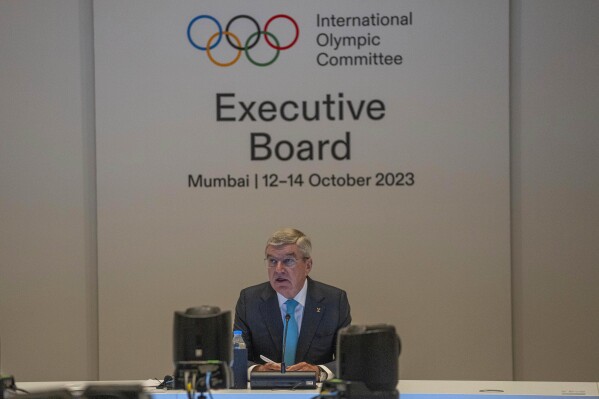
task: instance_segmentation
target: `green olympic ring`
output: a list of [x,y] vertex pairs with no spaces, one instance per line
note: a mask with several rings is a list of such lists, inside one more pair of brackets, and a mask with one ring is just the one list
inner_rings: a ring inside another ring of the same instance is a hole
[[250,35],[247,39],[245,45],[244,51],[248,60],[253,64],[257,66],[263,67],[268,66],[275,62],[280,54],[280,51],[277,47],[276,51],[276,54],[272,60],[268,62],[264,63],[260,63],[254,60],[250,57],[249,50],[249,43],[253,37],[262,33],[271,37],[276,43],[278,48],[280,46],[278,40],[272,33],[266,31],[262,32],[258,31]]

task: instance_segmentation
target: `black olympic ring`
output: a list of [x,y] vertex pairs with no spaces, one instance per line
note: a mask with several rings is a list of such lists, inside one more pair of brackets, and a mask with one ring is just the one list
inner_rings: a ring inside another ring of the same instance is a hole
[[255,34],[256,37],[254,42],[249,46],[245,48],[241,48],[237,46],[232,42],[230,37],[226,36],[227,41],[231,46],[237,50],[249,50],[256,46],[260,39],[260,28],[258,22],[253,18],[247,15],[238,15],[231,19],[226,26],[226,31],[230,33],[230,27],[232,23],[236,20],[240,18],[246,18],[253,22],[256,28],[257,34]]

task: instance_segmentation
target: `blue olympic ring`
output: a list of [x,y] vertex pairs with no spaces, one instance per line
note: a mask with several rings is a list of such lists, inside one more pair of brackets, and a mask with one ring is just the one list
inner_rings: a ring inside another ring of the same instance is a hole
[[217,40],[210,48],[211,50],[215,48],[220,42],[222,38],[223,34],[222,26],[218,20],[211,16],[207,15],[199,15],[193,19],[188,26],[187,32],[187,36],[190,43],[196,48],[202,51],[206,51],[206,47],[198,46],[193,40],[191,36],[191,28],[194,23],[199,20],[205,18],[212,20],[217,26],[219,31],[219,35]]

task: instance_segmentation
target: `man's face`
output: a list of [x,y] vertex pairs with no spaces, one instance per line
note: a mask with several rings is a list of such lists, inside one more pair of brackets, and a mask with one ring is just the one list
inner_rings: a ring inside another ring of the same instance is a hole
[[[269,245],[266,249],[266,258],[271,260],[271,264],[268,268],[269,281],[274,290],[289,299],[295,297],[299,291],[303,288],[304,283],[312,267],[312,258],[304,259],[300,249],[295,243],[290,245],[278,246]],[[295,259],[295,266],[289,267],[285,265],[286,260],[288,264],[290,259]]]

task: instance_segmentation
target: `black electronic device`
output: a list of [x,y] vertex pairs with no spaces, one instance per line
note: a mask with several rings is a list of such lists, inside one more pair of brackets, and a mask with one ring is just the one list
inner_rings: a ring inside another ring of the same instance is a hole
[[20,393],[17,395],[11,397],[18,397],[18,399],[73,399],[73,395],[69,390],[65,389],[51,389],[53,390],[30,392],[24,393]]
[[202,399],[204,397],[203,393],[215,389],[225,389],[231,387],[232,383],[232,374],[231,369],[227,362],[213,360],[215,361],[201,361],[181,362],[177,364],[174,379],[174,389],[184,389],[190,393],[199,392]]
[[230,366],[232,354],[231,311],[221,311],[219,307],[213,306],[190,307],[184,312],[177,311],[174,315],[173,344],[173,352],[175,368],[174,379],[174,388],[203,393],[211,389],[229,388],[231,384],[231,373]]
[[321,390],[321,396],[327,396],[333,394],[339,398],[362,399],[399,399],[399,393],[397,388],[399,369],[399,355],[401,351],[401,342],[394,326],[383,324],[363,326],[355,325],[339,330],[337,342],[337,369],[339,378],[324,383]]
[[16,390],[15,380],[13,376],[11,375],[6,375],[0,374],[0,399],[4,399],[6,396],[6,392],[10,390],[14,391],[15,390]]
[[86,387],[81,398],[88,399],[149,399],[149,395],[145,393],[142,386],[138,384],[93,384]]
[[293,390],[298,389],[316,389],[316,373],[307,371],[295,371],[283,373],[275,371],[273,372],[268,372],[260,371],[258,372],[252,372],[250,382],[251,389],[289,389]]

